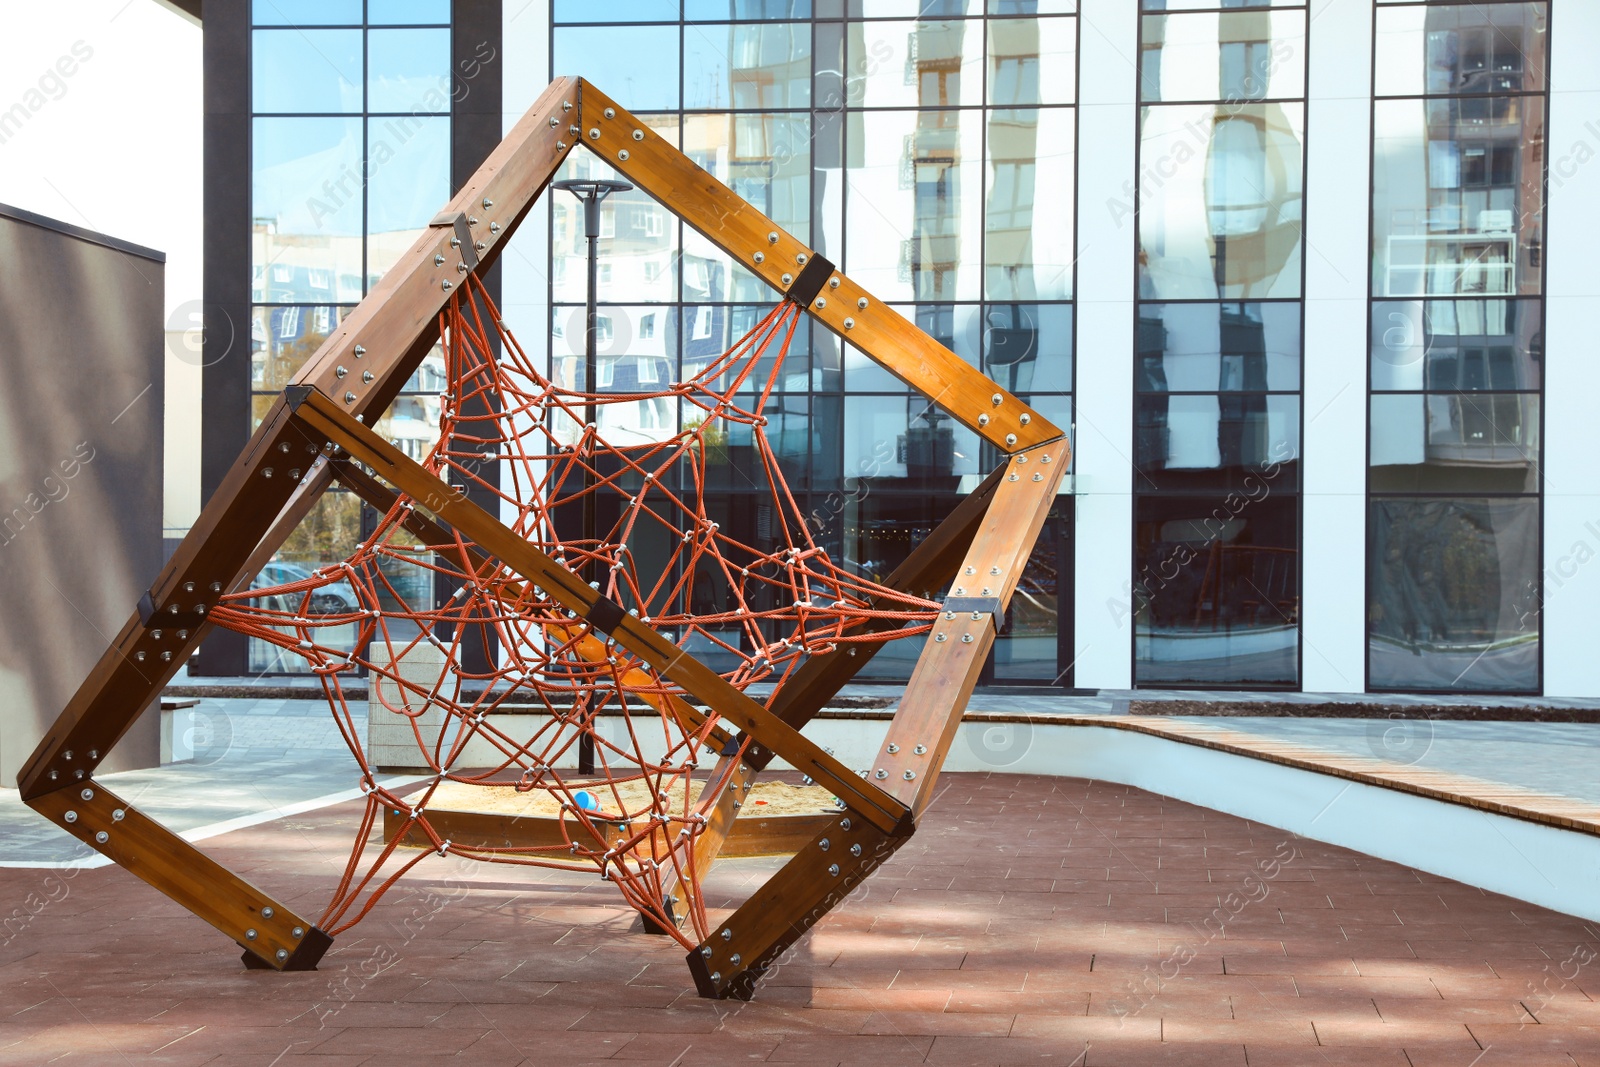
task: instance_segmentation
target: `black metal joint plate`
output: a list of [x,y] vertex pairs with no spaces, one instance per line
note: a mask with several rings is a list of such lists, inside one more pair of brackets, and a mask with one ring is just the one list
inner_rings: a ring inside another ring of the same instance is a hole
[[978,613],[998,615],[1001,611],[999,597],[951,596],[943,600],[942,611],[961,613]]
[[835,271],[835,265],[820,255],[812,254],[786,293],[786,298],[803,307],[808,306],[822,290]]
[[609,635],[613,634],[626,617],[626,613],[619,604],[601,595],[585,614],[584,618],[596,629]]

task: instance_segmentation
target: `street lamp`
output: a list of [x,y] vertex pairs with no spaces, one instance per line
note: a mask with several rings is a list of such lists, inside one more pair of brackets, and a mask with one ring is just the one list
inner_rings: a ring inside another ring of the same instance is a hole
[[[585,405],[585,425],[590,426],[598,424],[595,397],[597,379],[597,313],[598,245],[602,201],[612,193],[630,191],[635,187],[626,181],[610,179],[568,179],[551,183],[553,188],[570,192],[583,203],[587,254],[587,276],[584,391],[587,398]],[[584,466],[583,486],[582,538],[593,544],[598,538],[594,488],[595,478],[591,463]],[[595,753],[592,734],[585,731],[579,739],[579,774],[593,774]],[[585,581],[596,582],[600,580],[595,560],[591,558],[586,568]]]

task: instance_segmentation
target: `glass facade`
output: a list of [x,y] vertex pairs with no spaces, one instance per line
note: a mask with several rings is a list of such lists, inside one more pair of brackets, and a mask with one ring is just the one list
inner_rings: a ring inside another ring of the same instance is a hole
[[1143,0],[1139,60],[1137,286],[1134,367],[1134,681],[1136,686],[1295,687],[1300,679],[1300,465],[1306,49],[1307,12],[1303,4],[1233,2],[1224,4]]
[[[731,188],[951,348],[1064,427],[1071,425],[1077,19],[1071,2],[1019,0],[643,0],[601,5],[555,0],[551,71],[589,77]],[[827,330],[807,330],[797,339],[763,413],[789,485],[829,554],[865,575],[881,580],[999,461],[998,454]],[[638,191],[613,195],[602,207],[598,388],[624,392],[702,370],[752,326],[777,295],[649,197]],[[1018,591],[986,675],[993,682],[1060,684],[1070,659],[1064,621],[1070,619],[1069,498],[1064,490]],[[585,247],[579,203],[557,192],[551,202],[551,372],[574,384],[582,379]],[[707,507],[738,536],[758,541],[770,505],[744,472],[756,468],[749,442],[732,437],[708,457]],[[639,401],[612,431],[657,440],[675,433],[686,413],[659,401]],[[920,647],[899,641],[862,672],[861,679],[905,679]],[[611,169],[588,153],[574,153],[560,177],[613,177]]]
[[1376,9],[1373,161],[1368,556],[1368,684],[1373,689],[1537,692],[1540,685],[1541,427],[1547,3],[1479,2],[1467,4],[1379,4]]
[[[448,197],[452,97],[450,0],[254,0],[251,35],[251,430],[304,362],[415,239]],[[258,588],[302,580],[318,567],[344,559],[362,537],[362,507],[354,497],[336,489],[323,498],[254,582]],[[414,458],[421,459],[438,436],[443,360],[435,351],[376,427]],[[358,607],[352,588],[335,584],[309,604],[285,595],[269,607],[332,616]],[[306,670],[299,657],[283,656],[268,642],[251,639],[247,665],[251,672]],[[418,590],[427,575],[418,568],[398,564],[391,580],[403,589]],[[353,622],[325,630],[329,645],[354,644]]]

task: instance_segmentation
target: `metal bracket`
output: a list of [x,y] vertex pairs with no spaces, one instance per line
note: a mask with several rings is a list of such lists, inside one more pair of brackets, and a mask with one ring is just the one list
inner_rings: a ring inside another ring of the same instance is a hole
[[821,292],[837,268],[822,255],[812,254],[787,291],[786,298],[803,307],[807,307]]
[[622,623],[627,614],[619,604],[601,595],[583,616],[594,628],[609,635],[613,634]]
[[966,613],[985,613],[995,617],[1001,613],[999,597],[950,596],[943,601],[942,607],[945,612]]
[[435,216],[428,225],[432,227],[453,227],[457,249],[468,269],[474,269],[478,266],[479,260],[467,216],[464,212],[456,212],[444,211]]

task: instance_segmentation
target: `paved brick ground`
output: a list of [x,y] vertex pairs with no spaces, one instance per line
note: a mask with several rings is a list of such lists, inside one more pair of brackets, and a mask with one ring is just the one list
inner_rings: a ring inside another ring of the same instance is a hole
[[[998,1064],[1492,1067],[1600,1064],[1600,935],[1578,920],[1134,789],[1070,779],[953,774],[919,835],[811,935],[749,1004],[709,1003],[694,996],[676,945],[635,932],[609,886],[565,875],[432,865],[341,940],[316,974],[245,973],[225,940],[116,868],[79,873],[0,870],[0,913],[18,906],[0,944],[0,1064],[404,1065],[470,1061],[478,1067],[611,1061],[634,1064]],[[304,911],[319,911],[353,828],[355,809],[349,805],[216,837],[204,847]],[[719,866],[709,899],[738,900],[774,863],[744,860]]]

